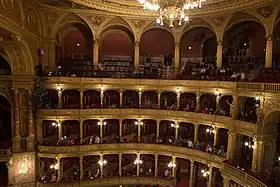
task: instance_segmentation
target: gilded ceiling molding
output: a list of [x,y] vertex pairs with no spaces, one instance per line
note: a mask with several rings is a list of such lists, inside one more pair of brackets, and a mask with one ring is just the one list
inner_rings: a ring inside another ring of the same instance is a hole
[[[138,6],[133,7],[131,6],[120,6],[111,1],[96,2],[91,0],[72,0],[73,3],[94,9],[120,14],[124,14],[131,15],[141,16],[156,17],[157,13],[150,11],[146,11],[142,9]],[[190,11],[189,16],[196,15],[207,15],[211,14],[218,13],[233,11],[240,9],[249,8],[257,5],[258,3],[261,7],[261,5],[271,3],[276,1],[274,0],[245,0],[241,1],[229,1],[222,3],[214,3],[210,5],[205,6],[201,9]]]

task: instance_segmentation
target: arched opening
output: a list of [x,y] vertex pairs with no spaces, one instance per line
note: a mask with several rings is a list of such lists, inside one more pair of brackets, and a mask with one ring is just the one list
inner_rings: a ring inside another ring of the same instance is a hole
[[3,58],[0,54],[0,75],[11,75],[11,68],[9,64],[6,60],[7,59]]
[[183,68],[187,63],[189,67],[195,66],[203,61],[208,64],[215,64],[216,49],[217,47],[216,37],[214,32],[208,28],[204,27],[198,27],[185,32],[183,35],[180,42],[180,54],[181,64]]
[[0,149],[9,149],[10,147],[10,142],[12,138],[12,134],[11,115],[11,106],[9,102],[4,96],[0,95]]
[[93,37],[92,33],[90,29],[86,24],[78,23],[70,23],[72,24],[67,24],[60,28],[60,30],[57,35],[56,55],[57,65],[56,73],[62,74],[68,76],[81,76],[87,71],[93,70],[92,69],[93,45]]
[[145,66],[143,67],[145,68],[149,68],[149,71],[156,70],[164,65],[165,66],[171,66],[173,62],[174,48],[174,39],[171,33],[165,30],[161,29],[151,29],[144,32],[145,33],[141,36],[140,43],[140,64]]
[[264,66],[264,62],[266,43],[266,37],[265,39],[266,32],[263,26],[259,23],[255,21],[245,21],[243,22],[237,23],[233,25],[227,29],[224,35],[223,42],[223,63],[224,67],[228,67],[232,68],[234,72],[248,72],[249,70],[258,69]]
[[273,59],[274,67],[279,68],[280,66],[280,21],[279,19],[274,29],[273,38]]
[[133,53],[134,45],[134,37],[130,29],[127,28],[122,26],[116,26],[112,27],[108,27],[108,28],[104,30],[103,34],[101,35],[101,39],[99,52],[99,62],[103,63],[102,67],[100,64],[100,69],[114,74],[114,76],[119,76],[123,77],[127,74],[132,72],[133,70],[133,61],[134,51]]

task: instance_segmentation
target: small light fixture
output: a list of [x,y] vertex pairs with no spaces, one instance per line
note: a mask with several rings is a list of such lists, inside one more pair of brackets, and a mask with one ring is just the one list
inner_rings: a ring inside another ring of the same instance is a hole
[[138,121],[135,121],[135,125],[138,125],[143,126],[144,124],[141,120],[140,124]]
[[193,48],[190,46],[187,48],[190,50]]
[[140,86],[139,91],[140,92],[142,92],[142,88]]
[[58,170],[59,168],[59,164],[57,162],[56,164],[52,164],[50,165],[50,169]]
[[60,125],[60,123],[58,122],[52,122],[51,126],[52,125],[54,127],[59,127]]
[[210,172],[204,169],[202,169],[201,172],[203,177],[208,177],[206,176],[210,175]]
[[62,87],[59,85],[57,85],[57,91],[60,92],[62,91]]
[[[102,124],[104,126],[108,125],[107,124],[107,122],[105,120]],[[97,123],[100,127],[101,123],[100,121]]]
[[176,164],[175,163],[171,161],[170,163],[169,161],[168,167],[171,168],[175,168],[176,166]]
[[99,160],[98,163],[100,166],[103,166],[107,164],[107,160]]
[[211,128],[207,128],[206,131],[207,133],[214,134],[215,133],[215,129]]
[[173,128],[179,128],[179,125],[177,124],[172,123],[171,126]]
[[135,165],[139,165],[143,163],[143,161],[139,159],[136,159],[134,162]]
[[259,101],[260,99],[259,95],[258,97],[257,95],[255,98],[256,101]]
[[76,45],[79,47],[80,45],[79,41]]
[[247,46],[247,43],[244,43],[244,46]]

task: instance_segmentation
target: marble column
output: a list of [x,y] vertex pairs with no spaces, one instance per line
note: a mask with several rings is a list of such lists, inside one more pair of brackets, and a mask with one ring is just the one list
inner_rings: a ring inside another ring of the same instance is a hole
[[139,43],[140,42],[136,41],[134,43],[134,67],[137,72],[139,69]]
[[94,69],[97,69],[98,68],[99,58],[99,40],[97,39],[92,43],[94,43],[93,48],[93,65]]
[[156,135],[156,139],[158,142],[159,138],[160,126],[160,120],[157,120],[157,124]]
[[102,164],[100,164],[100,177],[103,177],[103,164],[104,158],[102,154],[100,154],[100,162],[101,160]]
[[82,110],[83,106],[83,90],[80,90],[80,107]]
[[197,94],[196,92],[196,107],[195,111],[198,112],[200,111],[200,97],[202,94],[198,92]]
[[180,97],[181,93],[179,92],[175,93],[177,94],[177,101],[176,106],[178,110],[180,107]]
[[142,90],[140,90],[138,91],[139,103],[139,108],[143,107],[142,106]]
[[120,98],[120,102],[119,100],[120,106],[120,108],[122,108],[123,102],[123,89],[121,89],[119,90]]
[[103,119],[100,119],[99,123],[100,121],[100,138],[102,144],[103,141],[103,122],[104,124]]
[[223,187],[230,187],[230,178],[227,177],[223,175],[222,178],[223,176]]
[[160,108],[161,94],[163,92],[159,91],[158,90],[158,95],[157,100],[158,98],[157,102],[158,108]]
[[190,176],[189,183],[189,187],[194,187],[195,181],[195,173],[194,172],[195,168],[194,161],[192,160],[190,160]]
[[155,154],[155,177],[159,176],[158,175],[158,156],[159,155]]
[[[176,167],[172,167],[172,176],[175,177],[176,177]],[[172,163],[175,164],[176,164],[176,158],[174,155],[172,158]]]
[[179,125],[178,121],[175,121],[175,140],[179,139],[178,138],[178,133]]
[[62,98],[62,91],[60,88],[58,91],[58,108],[62,108],[63,107]]
[[263,140],[259,139],[255,139],[254,142],[253,152],[252,165],[252,171],[256,172],[260,172],[262,170],[263,166],[264,157],[265,151],[264,144],[265,142]]
[[101,105],[101,109],[103,107],[104,95],[104,90],[100,90],[100,97]]
[[138,125],[137,123],[138,129],[138,138],[137,139],[139,144],[141,140],[141,120],[138,120]]
[[214,147],[218,145],[218,140],[219,132],[219,128],[215,128],[214,139],[214,145],[213,143]]
[[61,158],[60,157],[56,157],[56,162],[58,165],[57,176],[58,174],[57,181],[60,181],[62,179],[63,175],[63,164],[61,162]]
[[34,129],[33,112],[33,102],[32,104],[33,93],[31,89],[29,89],[28,92],[28,98],[29,96],[28,101],[28,128],[29,132],[28,130],[27,145],[27,150],[30,151],[34,151],[35,147],[35,134]]
[[119,176],[122,176],[122,154],[119,154]]
[[240,149],[236,146],[237,134],[234,132],[229,131],[228,134],[228,142],[227,155],[227,159],[230,161],[234,161],[235,157],[235,153],[237,148]]
[[80,119],[80,143],[82,146],[83,142],[83,121],[84,120]]
[[62,122],[61,121],[57,121],[58,131],[58,137],[60,141],[62,138]]
[[209,173],[208,180],[207,187],[212,187],[212,177],[213,167],[211,166],[209,167],[209,171],[210,175]]
[[265,64],[265,68],[272,68],[273,64],[272,65],[273,49],[273,40],[272,35],[268,35],[267,37],[266,35],[266,51]]
[[123,122],[122,124],[123,120],[122,118],[120,119],[119,120],[119,135],[121,141],[122,139],[122,130]]
[[80,180],[83,180],[84,171],[83,166],[83,156],[80,156],[80,161],[79,159],[80,165]]
[[196,144],[199,140],[199,126],[201,125],[197,124],[194,124],[194,139],[193,143]]
[[223,55],[222,57],[223,53],[223,41],[219,40],[217,43],[217,48],[216,59],[217,57],[216,62],[216,66],[219,68],[223,67],[222,66],[222,59]]
[[[137,166],[137,176],[139,176],[140,172],[140,163],[139,163],[135,166]],[[140,160],[140,155],[141,154],[137,153],[137,160]]]
[[220,110],[220,101],[222,96],[220,95],[216,95],[216,109],[215,113],[218,114]]
[[17,88],[15,88],[14,91],[14,129],[13,146],[13,151],[15,152],[19,152],[21,149],[21,143],[20,126],[20,90]]
[[175,48],[174,55],[175,53],[174,58],[174,64],[175,72],[178,72],[180,64],[180,50],[179,43],[175,43]]

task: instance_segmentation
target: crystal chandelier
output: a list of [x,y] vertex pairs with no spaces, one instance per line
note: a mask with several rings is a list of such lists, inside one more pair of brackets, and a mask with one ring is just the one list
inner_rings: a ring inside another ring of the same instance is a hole
[[164,20],[168,20],[170,24],[169,27],[174,27],[174,22],[177,21],[179,26],[180,24],[189,20],[188,16],[186,15],[186,11],[192,9],[201,8],[203,2],[207,1],[205,0],[138,0],[142,5],[144,9],[153,11],[157,11],[159,14],[158,18],[156,20],[157,24],[163,25],[164,24]]

